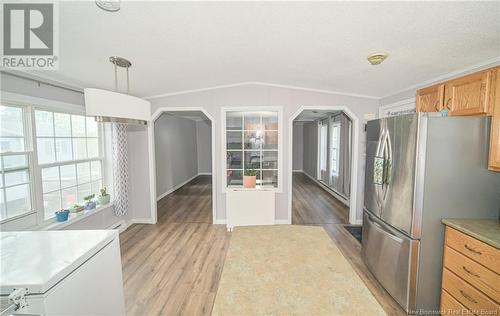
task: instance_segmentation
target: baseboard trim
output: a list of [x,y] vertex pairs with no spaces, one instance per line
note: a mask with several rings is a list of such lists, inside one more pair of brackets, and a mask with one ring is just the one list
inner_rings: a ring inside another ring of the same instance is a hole
[[136,218],[129,220],[127,224],[129,226],[133,224],[154,224],[153,220],[150,218]]
[[199,175],[197,176],[204,175],[212,175],[212,173],[210,172],[202,172],[197,174]]
[[316,183],[326,191],[336,198],[338,200],[348,207],[350,207],[349,202],[343,197],[331,189],[329,188],[321,182],[305,172],[301,172],[309,178]]
[[275,224],[278,225],[290,225],[291,223],[291,221],[287,219],[285,220],[275,220]]
[[302,170],[292,170],[292,172],[302,173],[306,173]]
[[194,179],[200,175],[203,175],[198,173],[199,174],[196,174],[190,178],[179,184],[175,186],[167,191],[163,193],[159,196],[157,198],[157,202],[166,196],[174,192]]
[[214,223],[212,224],[223,225],[227,224],[227,223],[226,219],[216,219]]

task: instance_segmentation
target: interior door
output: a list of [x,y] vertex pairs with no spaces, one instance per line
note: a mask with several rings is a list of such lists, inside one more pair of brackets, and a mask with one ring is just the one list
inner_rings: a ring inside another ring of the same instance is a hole
[[381,141],[384,134],[386,123],[386,118],[383,119],[368,121],[366,128],[366,159],[365,182],[364,207],[379,218],[381,214],[381,202],[379,198],[380,196],[379,192],[382,184],[374,178],[376,166],[375,165],[376,161],[380,160]]
[[416,157],[417,134],[418,124],[418,114],[405,115],[387,118],[387,124],[385,142],[383,145],[384,161],[385,162],[383,187],[382,192],[382,206],[381,219],[390,225],[410,236],[411,231],[413,214],[413,204]]

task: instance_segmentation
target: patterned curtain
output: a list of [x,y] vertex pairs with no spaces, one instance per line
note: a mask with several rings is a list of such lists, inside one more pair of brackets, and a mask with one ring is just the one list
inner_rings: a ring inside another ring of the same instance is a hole
[[112,167],[114,187],[114,211],[116,216],[123,216],[127,214],[128,210],[128,199],[129,183],[128,166],[127,143],[126,130],[127,126],[124,124],[112,123]]

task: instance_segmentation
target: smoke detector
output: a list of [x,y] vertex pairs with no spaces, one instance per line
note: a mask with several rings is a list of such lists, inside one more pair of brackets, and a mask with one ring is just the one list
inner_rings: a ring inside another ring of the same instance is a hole
[[120,8],[121,0],[95,0],[96,5],[100,8],[106,11],[111,12],[115,12],[120,10]]
[[378,65],[382,63],[388,56],[388,54],[386,53],[377,52],[375,53],[369,54],[367,57],[367,59],[370,63],[372,65]]

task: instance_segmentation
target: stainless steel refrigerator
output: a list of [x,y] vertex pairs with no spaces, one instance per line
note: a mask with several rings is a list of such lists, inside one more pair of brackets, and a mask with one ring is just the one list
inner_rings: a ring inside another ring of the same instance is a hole
[[440,299],[444,227],[441,223],[441,218],[498,218],[500,206],[500,174],[486,170],[489,140],[489,117],[444,117],[434,114],[410,114],[375,120],[367,122],[366,164],[362,244],[363,259],[369,269],[391,296],[408,312],[423,310],[438,310]]

